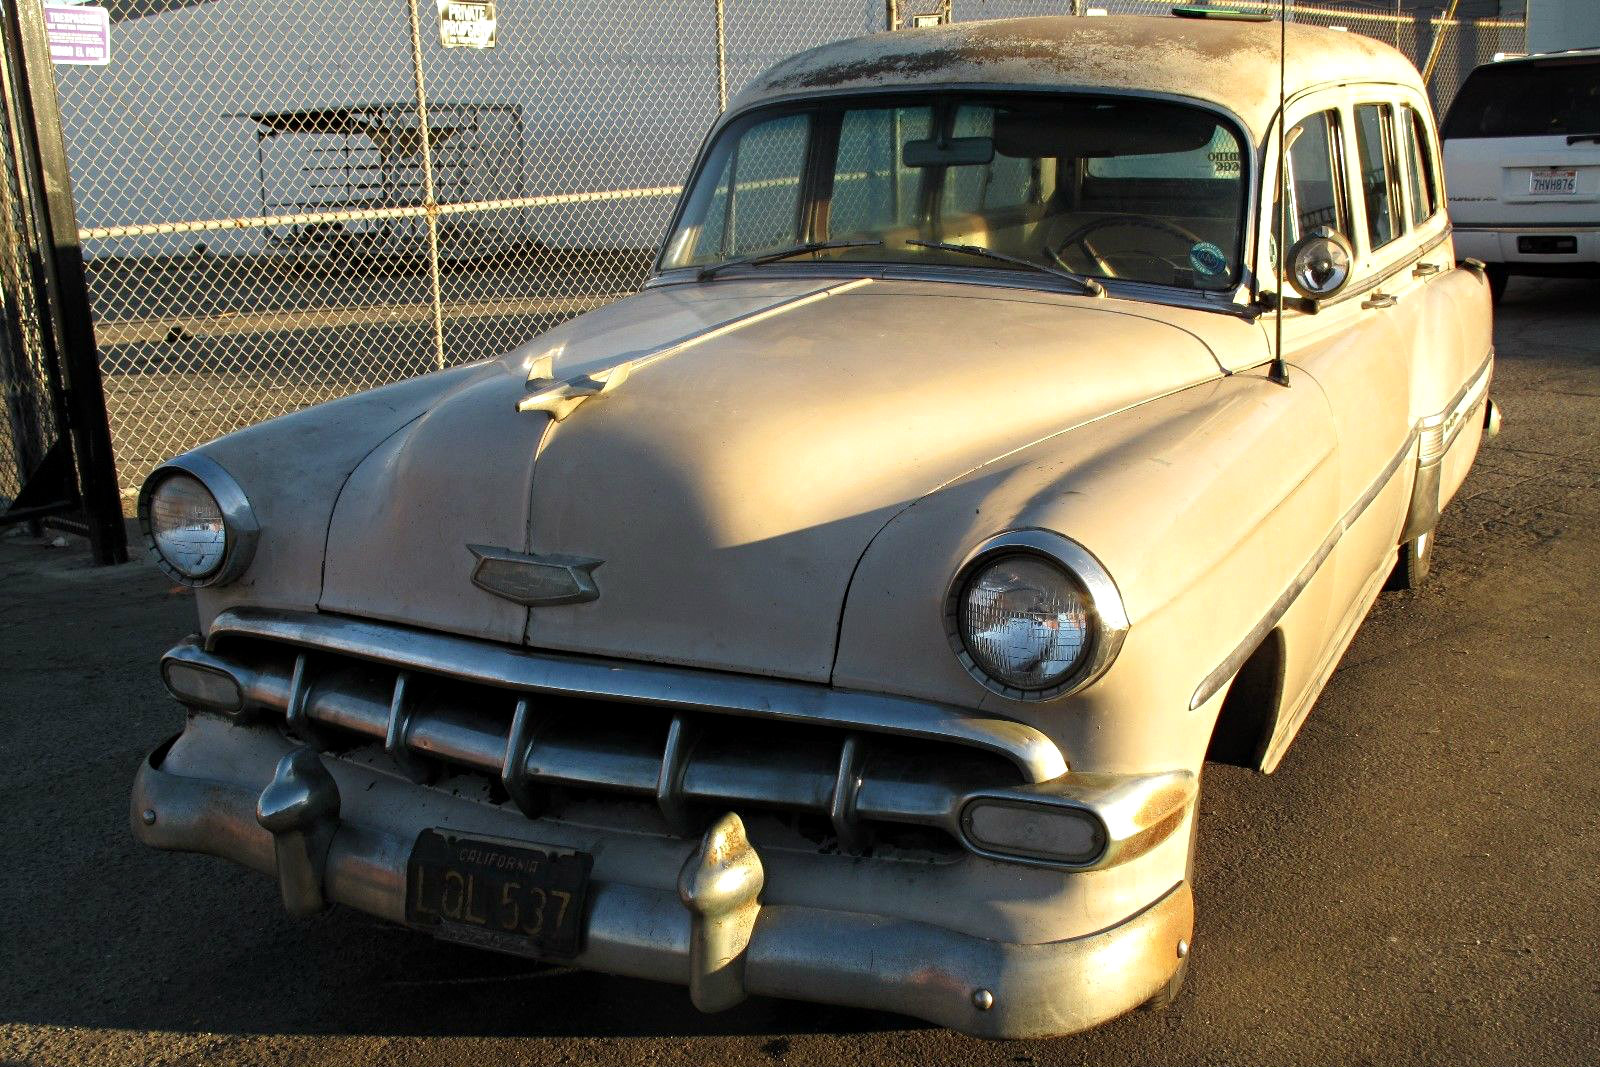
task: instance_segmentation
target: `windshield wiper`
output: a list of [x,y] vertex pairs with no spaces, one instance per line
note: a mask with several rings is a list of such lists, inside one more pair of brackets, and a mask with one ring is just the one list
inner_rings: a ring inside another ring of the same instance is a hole
[[1566,138],[1566,144],[1570,146],[1583,141],[1591,141],[1600,142],[1600,132],[1590,132],[1586,133],[1569,134]]
[[884,242],[874,239],[870,240],[844,240],[809,242],[776,251],[752,254],[727,260],[700,268],[696,276],[697,281],[709,280],[722,270],[736,266],[764,264],[819,251],[848,248],[880,246]]
[[1107,295],[1104,286],[1093,278],[1065,269],[994,251],[981,246],[946,242],[936,242],[913,239],[905,243],[915,246],[967,254],[1005,263],[1067,279],[1079,286],[1085,295],[1100,297]]

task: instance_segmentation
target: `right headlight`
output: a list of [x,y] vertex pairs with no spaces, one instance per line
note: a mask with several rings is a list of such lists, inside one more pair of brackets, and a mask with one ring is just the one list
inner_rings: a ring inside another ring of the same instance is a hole
[[1105,671],[1119,648],[1128,623],[1114,583],[1096,559],[1075,542],[1044,530],[1023,530],[1001,535],[980,546],[958,572],[946,602],[946,627],[956,654],[970,674],[992,691],[1019,700],[1048,700],[1086,686]]
[[139,516],[145,537],[160,567],[173,579],[190,586],[208,586],[230,581],[243,572],[252,558],[260,528],[240,487],[217,463],[203,456],[190,454],[178,457],[154,471],[145,483],[139,497]]

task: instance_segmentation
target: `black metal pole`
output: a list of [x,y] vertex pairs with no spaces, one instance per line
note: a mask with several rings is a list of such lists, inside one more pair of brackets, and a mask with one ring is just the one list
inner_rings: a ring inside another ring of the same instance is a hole
[[49,307],[39,309],[50,316],[61,354],[61,371],[87,529],[94,560],[101,565],[127,562],[126,536],[91,311],[53,69],[40,0],[10,0],[4,4],[4,45],[12,59],[28,137],[34,149],[29,162],[46,207],[37,214],[46,285],[52,297]]

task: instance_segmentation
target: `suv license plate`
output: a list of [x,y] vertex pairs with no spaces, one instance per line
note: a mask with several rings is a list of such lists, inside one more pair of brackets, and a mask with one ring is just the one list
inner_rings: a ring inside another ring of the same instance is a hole
[[407,863],[406,922],[446,939],[527,955],[570,958],[578,954],[592,857],[586,853],[550,851],[430,829],[419,834]]
[[1531,170],[1529,180],[1529,195],[1575,195],[1577,191],[1576,186],[1576,169],[1543,168]]

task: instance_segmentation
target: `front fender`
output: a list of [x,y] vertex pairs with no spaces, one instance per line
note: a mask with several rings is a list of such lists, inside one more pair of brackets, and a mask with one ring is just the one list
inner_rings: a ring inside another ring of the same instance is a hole
[[195,590],[201,628],[205,630],[218,612],[240,603],[300,610],[315,610],[319,597],[328,528],[335,503],[348,476],[371,451],[445,395],[496,369],[494,363],[459,367],[360,393],[263,422],[207,443],[194,450],[221,465],[242,488],[261,527],[259,545],[249,566],[236,582]]
[[[1190,712],[1189,702],[1199,683],[1234,651],[1306,565],[1338,521],[1336,440],[1329,410],[1317,386],[1305,377],[1286,390],[1253,371],[1199,385],[1057,435],[979,469],[902,512],[874,539],[861,560],[844,608],[834,685],[891,692],[980,709],[1033,724],[1058,741],[1075,770],[1126,771],[1199,767],[1221,696]],[[1097,556],[1117,584],[1131,624],[1117,661],[1100,680],[1078,693],[1048,701],[1024,702],[991,693],[968,675],[952,654],[943,623],[944,598],[954,572],[974,546],[998,532],[1028,528],[1047,529],[1071,538]],[[1320,632],[1326,608],[1312,588],[1290,623],[1308,635]]]

